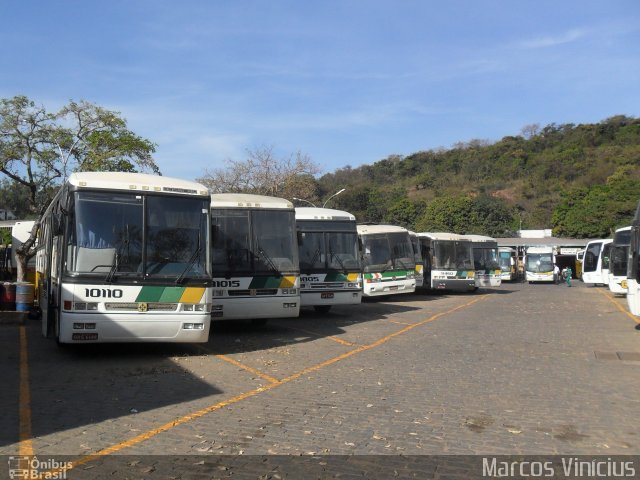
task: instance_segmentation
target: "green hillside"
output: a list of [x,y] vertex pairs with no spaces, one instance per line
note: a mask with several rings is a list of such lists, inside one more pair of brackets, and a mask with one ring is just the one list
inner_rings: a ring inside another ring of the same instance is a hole
[[364,165],[357,168],[346,167],[319,178],[319,198],[325,198],[340,188],[346,188],[345,192],[332,200],[329,206],[347,210],[355,214],[360,222],[388,222],[423,231],[449,230],[459,233],[477,233],[500,236],[521,228],[553,228],[556,235],[582,237],[608,236],[614,228],[630,223],[640,196],[640,119],[626,116],[615,116],[596,124],[530,126],[522,136],[508,136],[495,143],[474,140],[449,149],[421,151],[405,157],[392,156],[371,165]]

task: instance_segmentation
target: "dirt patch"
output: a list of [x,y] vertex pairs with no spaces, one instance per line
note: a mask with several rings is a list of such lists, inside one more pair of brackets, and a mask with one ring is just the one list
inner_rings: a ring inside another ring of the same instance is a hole
[[473,432],[480,433],[484,431],[486,427],[493,425],[495,421],[491,416],[485,415],[484,414],[476,417],[469,417],[465,420],[464,425]]
[[553,436],[556,438],[563,441],[580,441],[585,439],[589,437],[588,435],[580,434],[575,426],[571,425],[564,425],[559,427],[558,432]]

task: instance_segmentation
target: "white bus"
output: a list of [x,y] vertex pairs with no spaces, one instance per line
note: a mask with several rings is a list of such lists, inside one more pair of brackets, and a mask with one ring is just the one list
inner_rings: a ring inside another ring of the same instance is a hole
[[611,244],[613,240],[611,239],[601,239],[588,242],[585,248],[585,254],[583,260],[583,265],[582,280],[585,284],[600,285],[604,285],[608,282],[608,278],[605,280],[603,273],[603,265],[605,246]]
[[610,256],[611,248],[614,240],[610,239],[603,244],[602,252],[601,257],[601,268],[603,283],[606,286],[608,286],[610,275]]
[[619,228],[615,232],[614,237],[610,252],[610,261],[609,280],[608,285],[611,292],[615,294],[623,295],[627,293],[627,267],[631,230],[631,226]]
[[438,232],[421,232],[417,233],[423,248],[423,256],[425,263],[424,275],[425,279],[424,285],[430,289],[460,291],[475,291],[475,271],[473,261],[472,241],[459,234]]
[[496,287],[500,286],[502,282],[500,266],[498,262],[498,245],[496,239],[486,236],[469,234],[464,236],[472,241],[472,248],[474,260],[475,278],[475,287]]
[[500,269],[501,275],[502,280],[512,281],[516,279],[516,263],[517,255],[515,249],[508,247],[498,247],[498,261]]
[[525,268],[525,278],[529,283],[536,282],[554,282],[554,259],[553,248],[550,246],[530,246],[526,251],[524,260]]
[[415,263],[412,245],[408,230],[398,226],[386,225],[358,225],[357,230],[362,245],[363,257],[363,277],[364,281],[363,294],[366,297],[405,293],[411,293],[415,291]]
[[313,306],[317,312],[327,313],[333,305],[360,304],[362,296],[362,269],[355,216],[345,211],[321,208],[299,207],[295,209],[299,251],[301,306]]
[[639,203],[631,226],[630,235],[630,242],[628,255],[627,272],[627,301],[630,312],[636,316],[640,316],[640,201]]
[[38,278],[38,299],[42,314],[42,330],[44,335],[53,337],[60,343],[125,342],[206,342],[210,333],[211,278],[208,265],[209,215],[210,198],[207,188],[198,183],[161,176],[134,173],[89,172],[72,174],[56,195],[43,216],[39,232],[36,267]]
[[413,249],[415,264],[416,262],[415,273],[416,289],[423,287],[424,283],[424,269],[423,252],[423,248],[420,242],[419,238],[415,232],[409,231],[410,236]]
[[258,195],[234,193],[211,194],[212,242],[213,299],[212,320],[250,319],[254,324],[263,325],[270,318],[298,317],[300,306],[300,288],[298,250],[296,238],[295,211],[292,203],[285,199]]

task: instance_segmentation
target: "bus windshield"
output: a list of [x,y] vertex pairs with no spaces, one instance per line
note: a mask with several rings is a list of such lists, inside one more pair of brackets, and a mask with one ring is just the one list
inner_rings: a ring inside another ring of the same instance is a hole
[[484,248],[473,247],[474,261],[474,268],[477,270],[495,270],[499,268],[497,257],[497,248],[493,247]]
[[302,272],[316,272],[330,270],[335,270],[342,271],[352,270],[360,271],[360,265],[358,251],[357,232],[320,232],[302,231],[300,234],[299,252],[300,258],[300,267]]
[[417,264],[421,264],[423,263],[422,252],[422,247],[419,238],[416,236],[411,236],[411,241],[413,249],[414,259],[416,263]]
[[212,209],[212,226],[214,230],[212,249],[212,265],[214,272],[224,273],[225,275],[263,273],[277,274],[298,271],[298,258],[295,246],[295,215],[293,211],[283,210],[251,210],[229,209]]
[[629,246],[625,245],[615,245],[611,248],[610,255],[610,271],[616,276],[627,276],[627,270],[628,256]]
[[614,241],[613,243],[617,245],[629,245],[630,243],[631,235],[631,231],[632,230],[629,229],[625,230],[621,230],[616,232],[614,237]]
[[118,276],[153,278],[179,277],[183,278],[208,276],[206,257],[207,202],[197,198],[154,195],[142,195],[138,193],[76,192],[74,196],[74,207],[70,216],[72,227],[68,236],[66,272],[75,275],[93,275],[105,277],[109,282]]
[[589,244],[587,248],[584,256],[583,265],[583,272],[593,272],[597,270],[598,262],[602,245],[603,244],[599,242]]
[[499,252],[498,263],[501,270],[504,270],[509,271],[511,268],[511,253],[509,252]]
[[435,241],[433,268],[442,269],[463,269],[468,270],[474,268],[472,252],[472,246],[471,242],[459,241]]
[[395,269],[415,270],[415,263],[413,249],[408,233],[383,233],[375,234],[363,235],[363,243],[365,264],[364,269],[365,272],[375,272],[379,270],[384,271]]
[[526,271],[535,273],[546,272],[550,272],[554,270],[553,257],[552,253],[532,253],[526,255]]

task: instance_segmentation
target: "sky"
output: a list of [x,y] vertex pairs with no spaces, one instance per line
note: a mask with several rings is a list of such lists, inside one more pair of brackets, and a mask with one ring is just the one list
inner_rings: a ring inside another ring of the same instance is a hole
[[243,161],[248,151],[268,146],[282,159],[300,152],[310,157],[326,174],[347,166],[370,165],[391,155],[408,155],[476,139],[496,141],[507,135],[518,135],[526,124],[596,123],[614,115],[640,116],[640,3],[636,0],[603,1],[581,0],[462,1],[400,0],[327,0],[311,2],[295,0],[148,0],[70,1],[0,0],[0,98],[24,95],[53,112],[71,100],[85,100],[121,114],[133,132],[157,144],[155,159],[163,174],[191,180],[225,166],[228,160]]

